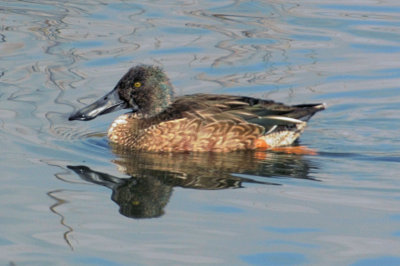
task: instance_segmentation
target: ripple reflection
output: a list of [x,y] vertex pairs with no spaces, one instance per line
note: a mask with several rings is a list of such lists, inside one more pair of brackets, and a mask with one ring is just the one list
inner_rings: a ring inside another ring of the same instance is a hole
[[121,215],[132,218],[152,218],[162,216],[175,187],[208,190],[217,190],[233,188],[243,188],[243,184],[278,185],[277,178],[298,178],[316,180],[309,176],[310,170],[317,167],[311,165],[309,161],[300,155],[292,155],[275,153],[253,152],[241,152],[228,154],[206,153],[196,153],[162,154],[126,151],[114,147],[113,152],[119,157],[113,161],[120,172],[130,176],[130,178],[121,178],[102,172],[94,170],[85,165],[67,166],[83,180],[110,188],[112,192],[111,199],[119,205]]

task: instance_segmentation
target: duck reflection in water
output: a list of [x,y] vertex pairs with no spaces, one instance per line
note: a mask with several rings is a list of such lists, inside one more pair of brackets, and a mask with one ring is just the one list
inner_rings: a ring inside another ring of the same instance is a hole
[[[244,183],[252,183],[264,185],[280,185],[276,182],[281,178],[298,178],[316,180],[308,176],[311,168],[315,168],[301,155],[277,153],[255,152],[251,151],[226,154],[220,153],[158,153],[138,152],[120,149],[114,145],[113,152],[118,156],[114,161],[120,171],[131,178],[121,178],[97,171],[83,165],[67,167],[72,170],[83,180],[108,187],[112,190],[111,199],[119,205],[121,214],[131,218],[150,218],[159,217],[164,214],[164,209],[170,198],[174,187],[209,190],[215,190],[233,188],[242,188]],[[254,178],[241,177],[240,174],[254,176]],[[271,183],[266,180],[271,177],[275,178]]]

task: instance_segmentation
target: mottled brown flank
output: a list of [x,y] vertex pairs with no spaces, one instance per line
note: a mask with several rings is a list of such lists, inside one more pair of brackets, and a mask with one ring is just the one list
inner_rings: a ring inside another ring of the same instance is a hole
[[226,152],[240,150],[257,149],[256,140],[262,138],[268,146],[290,145],[300,134],[304,129],[306,122],[295,125],[276,125],[273,116],[281,116],[306,120],[322,108],[316,105],[288,106],[270,101],[247,97],[203,94],[178,97],[168,108],[154,116],[144,116],[139,113],[126,114],[116,119],[109,131],[109,137],[111,141],[130,149],[142,150],[158,152],[201,151]]
[[253,124],[243,123],[236,123],[232,121],[224,121],[209,123],[205,123],[204,120],[183,118],[164,122],[141,129],[142,120],[135,118],[135,115],[131,115],[126,119],[128,123],[119,125],[113,129],[109,136],[111,141],[121,144],[127,148],[132,149],[159,152],[205,151],[222,152],[226,152],[238,150],[254,149],[254,141],[261,136],[264,131],[263,127]]

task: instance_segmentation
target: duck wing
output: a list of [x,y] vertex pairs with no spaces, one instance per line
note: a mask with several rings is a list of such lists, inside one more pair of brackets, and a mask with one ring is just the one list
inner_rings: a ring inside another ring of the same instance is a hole
[[295,105],[291,106],[269,100],[265,100],[251,97],[211,94],[195,94],[178,97],[172,105],[157,117],[164,121],[183,118],[195,118],[200,119],[206,123],[222,121],[229,121],[237,123],[241,123],[245,122],[259,125],[265,128],[267,132],[274,126],[287,126],[302,123],[307,121],[317,112],[325,109],[325,104],[311,104]]

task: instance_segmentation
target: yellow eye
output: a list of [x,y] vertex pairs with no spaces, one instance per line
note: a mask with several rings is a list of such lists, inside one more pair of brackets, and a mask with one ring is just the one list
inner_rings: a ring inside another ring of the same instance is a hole
[[138,88],[141,87],[142,83],[141,85],[141,82],[135,82],[134,85],[134,87]]

